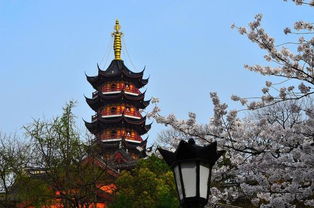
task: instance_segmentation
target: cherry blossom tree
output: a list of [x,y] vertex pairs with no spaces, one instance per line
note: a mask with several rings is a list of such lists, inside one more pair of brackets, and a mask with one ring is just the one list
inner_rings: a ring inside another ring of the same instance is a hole
[[[241,27],[233,25],[239,32],[266,52],[264,57],[270,66],[252,65],[254,66],[244,65],[248,70],[269,76],[283,78],[278,84],[267,81],[261,95],[253,98],[244,98],[234,95],[230,99],[240,102],[250,114],[238,117],[240,110],[228,110],[228,105],[221,102],[217,94],[213,92],[210,95],[214,106],[213,114],[208,124],[198,124],[195,113],[188,113],[188,120],[181,120],[172,114],[167,116],[161,115],[158,105],[159,99],[151,99],[155,106],[149,115],[159,123],[170,126],[170,129],[161,133],[158,140],[159,145],[163,145],[170,149],[175,149],[179,139],[193,137],[200,143],[217,141],[219,148],[227,150],[227,152],[213,169],[210,203],[222,202],[245,207],[259,207],[266,208],[274,207],[278,208],[295,207],[314,207],[314,107],[312,95],[314,94],[314,24],[301,21],[296,22],[293,28],[284,28],[284,34],[298,36],[297,40],[282,43],[278,43],[261,27],[262,15],[258,14],[248,27]],[[295,0],[296,5],[311,5],[314,3]]]
[[237,118],[236,111],[227,111],[227,105],[221,102],[216,94],[212,92],[211,96],[214,104],[214,115],[209,124],[203,125],[197,124],[195,114],[190,113],[188,120],[179,120],[173,114],[166,117],[160,115],[158,107],[149,115],[154,117],[157,122],[169,125],[173,128],[160,135],[159,145],[163,145],[173,150],[181,138],[195,137],[200,143],[217,141],[219,147],[228,150],[224,156],[214,168],[213,173],[210,203],[224,202],[242,206],[247,203],[247,207],[300,207],[313,206],[314,168],[314,108],[311,102],[307,103],[292,101],[281,103],[255,111],[250,115],[242,119]]
[[[297,5],[305,5],[314,6],[314,1],[313,0],[309,1],[299,0],[290,0],[293,2]],[[285,0],[283,1],[287,1],[289,0]]]
[[[255,98],[242,98],[238,96],[232,96],[233,101],[238,101],[249,109],[255,109],[275,104],[276,103],[287,100],[298,100],[311,95],[314,93],[313,84],[314,86],[314,25],[311,23],[300,21],[295,22],[294,29],[288,28],[288,27],[283,30],[286,35],[293,34],[299,36],[298,40],[277,44],[274,38],[269,35],[261,26],[262,14],[255,15],[255,20],[249,23],[249,27],[238,27],[233,24],[231,28],[237,28],[240,34],[246,36],[252,42],[257,44],[260,48],[266,52],[265,60],[271,64],[270,66],[254,65],[252,66],[244,65],[245,68],[251,71],[270,76],[283,78],[283,80],[278,83],[273,83],[270,81],[266,81],[265,87],[261,90],[263,94],[262,96]],[[290,82],[291,84],[286,86],[286,84]],[[297,82],[297,87],[293,84]],[[279,92],[276,94],[273,92],[275,91]]]

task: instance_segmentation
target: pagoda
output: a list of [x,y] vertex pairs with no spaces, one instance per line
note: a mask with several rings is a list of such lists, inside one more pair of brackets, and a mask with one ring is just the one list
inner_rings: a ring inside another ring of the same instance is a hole
[[143,79],[144,70],[140,72],[134,72],[128,69],[121,58],[121,51],[122,49],[121,38],[123,34],[120,30],[120,25],[117,19],[112,34],[114,41],[113,45],[114,53],[114,58],[106,70],[101,69],[97,63],[98,72],[97,76],[86,76],[88,81],[96,91],[92,93],[92,98],[86,98],[86,102],[95,112],[91,119],[91,122],[85,122],[86,127],[95,137],[95,145],[100,156],[104,161],[108,165],[115,170],[130,169],[134,167],[138,159],[146,156],[145,151],[146,150],[147,138],[143,140],[142,136],[148,132],[152,125],[146,125],[146,116],[142,116],[140,111],[146,108],[150,102],[149,100],[144,100],[145,92],[141,93],[140,89],[148,83],[148,79]]

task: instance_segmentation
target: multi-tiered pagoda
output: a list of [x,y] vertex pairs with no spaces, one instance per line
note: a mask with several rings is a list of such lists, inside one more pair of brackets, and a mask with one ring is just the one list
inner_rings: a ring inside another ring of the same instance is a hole
[[126,67],[121,57],[121,40],[122,34],[118,20],[117,20],[114,28],[115,30],[112,34],[114,38],[114,43],[113,45],[115,58],[106,70],[102,70],[98,65],[98,76],[87,76],[88,81],[96,91],[93,93],[92,98],[86,98],[87,103],[96,113],[92,118],[91,123],[85,122],[86,126],[91,133],[95,135],[96,144],[100,151],[99,154],[108,165],[117,170],[124,169],[129,169],[133,167],[138,159],[145,156],[145,152],[147,139],[143,140],[142,135],[147,133],[151,126],[146,124],[146,118],[141,115],[140,110],[144,109],[149,105],[149,101],[144,100],[145,94],[139,90],[148,83],[148,79],[143,79],[144,70],[140,72],[133,72]]

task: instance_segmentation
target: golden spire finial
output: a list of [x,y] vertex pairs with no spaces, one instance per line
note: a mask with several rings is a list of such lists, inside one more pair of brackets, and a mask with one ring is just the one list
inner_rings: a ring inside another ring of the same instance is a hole
[[121,60],[121,51],[122,47],[121,42],[121,38],[123,34],[123,33],[119,31],[121,28],[120,23],[119,25],[119,20],[116,20],[114,28],[115,31],[112,34],[113,37],[114,35],[114,42],[113,46],[115,58],[115,60]]

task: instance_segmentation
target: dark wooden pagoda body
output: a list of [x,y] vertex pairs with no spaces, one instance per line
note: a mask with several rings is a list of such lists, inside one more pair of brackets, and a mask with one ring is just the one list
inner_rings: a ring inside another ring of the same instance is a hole
[[95,137],[95,145],[100,157],[105,161],[107,165],[116,170],[130,169],[134,167],[138,159],[146,156],[145,150],[146,150],[147,139],[143,140],[142,135],[146,134],[152,126],[146,124],[146,118],[141,115],[140,110],[144,109],[148,106],[150,101],[144,101],[145,94],[139,90],[148,83],[148,79],[143,79],[144,70],[137,73],[130,71],[124,64],[123,60],[118,60],[114,59],[107,69],[103,70],[98,66],[98,76],[86,76],[88,81],[96,91],[93,93],[92,98],[86,98],[86,102],[95,112],[91,122],[85,122],[86,127]]

